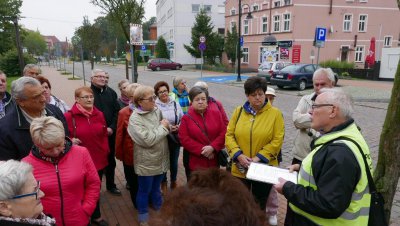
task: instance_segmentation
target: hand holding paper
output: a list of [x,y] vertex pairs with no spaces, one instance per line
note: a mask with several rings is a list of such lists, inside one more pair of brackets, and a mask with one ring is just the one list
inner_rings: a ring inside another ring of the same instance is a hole
[[266,183],[277,184],[279,183],[278,178],[282,178],[288,181],[290,181],[294,183],[297,183],[297,172],[289,172],[289,170],[271,166],[265,164],[259,163],[253,163],[255,162],[251,163],[246,176],[248,179],[253,180],[264,182]]

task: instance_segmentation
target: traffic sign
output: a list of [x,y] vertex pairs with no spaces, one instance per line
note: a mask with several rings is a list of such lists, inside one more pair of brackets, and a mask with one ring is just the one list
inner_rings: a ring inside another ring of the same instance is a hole
[[141,48],[141,50],[146,50],[146,45],[142,45]]
[[199,48],[202,52],[203,51],[206,49],[206,44],[203,42],[199,44]]
[[243,36],[240,36],[240,41],[239,39],[240,43],[240,45],[242,48],[244,44],[244,40]]
[[200,36],[200,41],[201,43],[205,43],[206,39],[206,37],[204,36]]
[[315,46],[318,47],[324,47],[325,41],[326,41],[326,37],[327,29],[325,28],[317,27],[315,31]]

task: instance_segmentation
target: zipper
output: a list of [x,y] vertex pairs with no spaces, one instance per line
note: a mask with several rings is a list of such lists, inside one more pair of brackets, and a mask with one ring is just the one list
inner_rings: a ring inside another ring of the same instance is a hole
[[253,118],[251,119],[252,125],[251,123],[250,134],[250,158],[253,158],[252,151],[252,136],[253,138],[252,133],[253,127],[256,115],[253,115]]
[[[211,145],[208,135],[207,128],[204,116],[205,115],[201,114],[202,119],[206,135],[207,135],[207,138],[210,144],[208,145],[212,146]],[[207,157],[207,166],[210,167],[210,161]]]
[[54,163],[56,171],[57,178],[59,190],[61,203],[61,216],[62,222],[64,226],[67,224],[65,224],[64,213],[64,205],[63,194],[61,185],[61,181],[58,167],[58,163]]

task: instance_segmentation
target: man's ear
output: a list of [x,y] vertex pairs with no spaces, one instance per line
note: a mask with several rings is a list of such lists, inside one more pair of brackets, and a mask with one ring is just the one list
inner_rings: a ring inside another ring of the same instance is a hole
[[10,205],[6,202],[4,201],[0,201],[0,216],[4,216],[7,217],[11,216],[12,213]]
[[335,106],[332,107],[332,111],[329,115],[330,118],[335,118],[339,113],[339,107],[335,105]]

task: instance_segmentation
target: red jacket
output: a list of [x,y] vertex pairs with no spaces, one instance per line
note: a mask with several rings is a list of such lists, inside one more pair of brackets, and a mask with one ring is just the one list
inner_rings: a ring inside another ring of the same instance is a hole
[[[179,137],[182,145],[189,153],[189,166],[190,170],[194,170],[213,167],[218,167],[216,152],[214,158],[210,160],[202,155],[201,154],[203,146],[211,145],[217,152],[224,148],[225,140],[226,126],[221,115],[207,108],[202,117],[198,112],[197,114],[191,105],[187,113],[191,116],[191,118],[187,115],[183,115],[179,130]],[[203,131],[208,134],[208,138],[203,132]]]
[[[86,148],[75,145],[65,148],[69,149],[57,164],[41,159],[39,154],[35,154],[34,150],[26,157],[22,160],[33,165],[33,173],[35,178],[41,182],[41,189],[45,195],[41,200],[44,208],[44,212],[55,217],[57,225],[71,225],[84,226],[88,225],[90,217],[95,209],[100,193],[100,180],[96,169]],[[57,166],[58,168],[58,176],[57,173]]]
[[[67,123],[70,136],[74,138],[79,138],[82,143],[78,145],[86,147],[89,151],[91,157],[98,171],[104,169],[108,164],[108,157],[109,149],[108,142],[107,127],[105,119],[103,113],[95,107],[94,108],[91,116],[88,118],[82,114],[80,110],[76,106],[76,104],[74,104],[71,110],[64,114]],[[74,124],[74,120],[75,122],[75,127]]]
[[123,108],[119,111],[118,118],[116,133],[115,150],[115,154],[117,159],[122,161],[126,165],[133,166],[133,148],[134,148],[132,139],[128,133],[127,130],[129,122],[129,118],[132,113],[132,111],[128,106]]

